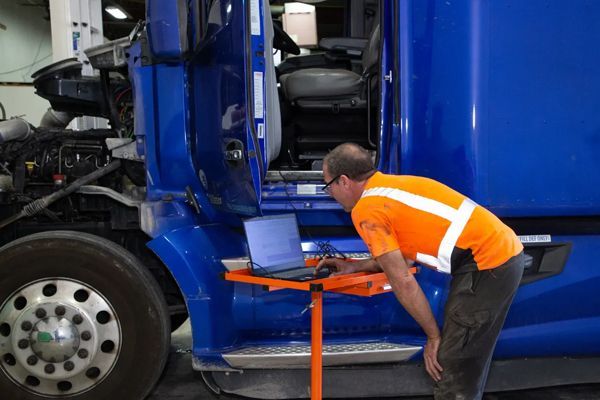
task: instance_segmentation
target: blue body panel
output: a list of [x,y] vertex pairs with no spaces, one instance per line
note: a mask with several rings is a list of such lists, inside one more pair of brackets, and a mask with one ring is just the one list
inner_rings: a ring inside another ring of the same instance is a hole
[[[148,245],[170,269],[185,296],[192,327],[194,355],[206,361],[214,361],[221,352],[240,346],[255,343],[271,344],[286,341],[307,343],[310,339],[310,315],[301,312],[310,302],[310,295],[283,290],[275,292],[266,292],[260,287],[223,281],[221,274],[225,271],[220,258],[236,257],[246,254],[244,236],[220,224],[178,228],[154,239]],[[423,344],[420,328],[398,304],[391,293],[370,298],[362,298],[340,294],[326,293],[324,297],[327,305],[324,312],[324,333],[326,340],[337,342],[359,337],[363,340],[375,340],[383,338],[395,341]],[[433,309],[440,316],[448,283],[448,277],[424,269],[419,278]],[[342,251],[364,250],[364,244],[356,239],[336,241],[335,246]],[[303,245],[308,252],[314,250],[312,243],[308,242]]]
[[[159,63],[149,65],[143,64],[144,57],[139,41],[130,50],[130,58],[129,69],[134,93],[135,133],[138,152],[145,158],[147,185],[147,196],[141,216],[143,230],[152,237],[182,226],[203,223],[210,221],[228,221],[235,224],[239,219],[230,215],[220,213],[212,206],[197,174],[198,169],[192,156],[194,138],[192,134],[190,109],[189,82],[186,63],[182,62]],[[202,211],[198,215],[186,199],[186,189],[189,185]],[[168,8],[165,3],[156,3],[154,9],[161,9],[159,5]]]
[[186,0],[172,0],[167,2],[163,0],[147,0],[147,17],[146,21],[150,51],[154,57],[161,59],[171,59],[176,60],[180,59],[188,49],[188,38],[187,19],[188,13]]
[[569,242],[573,244],[572,253],[564,270],[561,274],[521,286],[511,308],[496,349],[496,355],[502,358],[564,356],[587,356],[600,355],[600,299],[596,295],[600,282],[600,270],[597,265],[600,254],[600,236],[595,235],[587,236],[553,236],[553,243]]
[[600,84],[597,63],[600,58],[600,27],[597,23],[600,3],[592,1],[533,0],[529,1],[434,1],[400,0],[400,69],[402,76],[402,173],[429,176],[450,185],[502,216],[597,215],[600,210],[600,161],[595,151],[600,140],[600,114],[595,111]]
[[[380,76],[381,98],[378,168],[384,172],[422,175],[435,178],[455,188],[504,217],[584,216],[600,214],[600,159],[594,154],[600,140],[600,113],[595,112],[600,83],[597,72],[600,2],[564,0],[495,1],[398,0],[384,2]],[[154,239],[148,244],[171,271],[185,297],[192,323],[195,356],[207,360],[218,358],[222,352],[250,344],[308,341],[309,315],[300,313],[309,302],[308,296],[284,291],[265,293],[259,288],[222,281],[222,258],[247,255],[238,214],[295,212],[301,226],[349,228],[351,218],[313,182],[264,183],[264,138],[257,135],[258,125],[266,121],[253,113],[253,72],[265,72],[260,52],[264,35],[247,35],[247,1],[215,0],[207,31],[185,58],[180,29],[174,29],[181,17],[168,2],[151,1],[149,7],[151,49],[156,57],[170,60],[143,66],[139,58],[129,66],[133,78],[138,148],[146,156],[148,197],[142,208],[142,228]],[[600,355],[600,301],[591,296],[600,282],[600,271],[593,262],[600,258],[599,235],[553,236],[553,243],[572,242],[572,253],[561,274],[521,286],[495,351],[498,358]],[[386,340],[410,344],[424,344],[423,333],[390,293],[368,299],[329,293],[325,297],[324,329],[326,341]],[[450,277],[422,268],[417,277],[440,325],[442,321]],[[305,251],[314,252],[317,241],[328,241],[340,250],[350,252],[366,250],[358,236],[303,236]],[[241,163],[224,159],[224,153],[235,140],[243,144],[244,158]],[[190,186],[202,210],[197,214],[186,198],[185,187]],[[315,195],[303,194],[298,185],[315,185]],[[131,53],[140,55],[139,45]]]
[[[226,211],[247,215],[256,215],[261,212],[258,207],[261,182],[264,175],[263,144],[259,143],[256,131],[256,124],[262,123],[263,117],[255,120],[254,103],[247,101],[249,94],[254,88],[248,81],[246,46],[252,44],[247,44],[245,32],[245,2],[228,0],[214,1],[208,20],[208,28],[206,36],[194,52],[189,63],[190,104],[193,143],[191,143],[194,160],[198,166],[198,173],[213,207]],[[240,150],[243,158],[238,160],[224,159],[224,152]],[[250,65],[253,70],[258,62],[252,61]],[[262,68],[264,73],[264,60]]]
[[[235,257],[245,254],[244,240],[243,236],[220,224],[212,224],[203,226],[189,226],[171,231],[152,240],[148,245],[170,269],[184,296],[192,324],[194,354],[206,357],[214,357],[216,351],[232,346],[236,342],[239,334],[234,323],[234,315],[237,311],[234,305],[236,298],[233,285],[222,279],[221,275],[225,270],[220,260],[225,257]],[[240,303],[252,302],[252,298],[245,296]]]

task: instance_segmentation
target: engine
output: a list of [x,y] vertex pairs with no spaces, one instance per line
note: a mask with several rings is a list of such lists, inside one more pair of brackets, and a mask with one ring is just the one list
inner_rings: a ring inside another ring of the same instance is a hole
[[[1,180],[2,184],[1,188],[3,192],[30,190],[43,191],[44,186],[49,190],[61,187],[110,163],[112,159],[105,142],[107,138],[114,137],[115,133],[111,130],[100,130],[76,131],[63,129],[31,128],[31,133],[23,140],[5,141],[0,147],[0,161],[1,169],[0,174],[14,178],[9,181],[6,177]],[[0,121],[0,133],[3,125]]]
[[[70,224],[86,221],[100,222],[108,218],[114,219],[119,209],[128,205],[115,204],[115,198],[126,199],[134,192],[138,194],[143,191],[144,181],[143,163],[137,161],[115,160],[107,144],[110,139],[119,146],[133,141],[133,108],[130,84],[126,76],[126,70],[101,71],[100,76],[81,76],[81,63],[73,59],[67,59],[50,65],[38,71],[33,75],[36,94],[48,100],[52,106],[43,117],[40,126],[35,127],[23,119],[17,118],[0,121],[0,204],[3,216],[22,210],[37,223],[48,221]],[[83,116],[107,118],[111,128],[79,130],[66,129],[68,125],[74,118]],[[104,197],[78,195],[84,180],[86,185],[93,184]],[[52,207],[44,198],[52,195]],[[112,225],[123,226],[118,220]],[[0,228],[5,223],[0,219]],[[72,225],[65,228],[80,228]]]

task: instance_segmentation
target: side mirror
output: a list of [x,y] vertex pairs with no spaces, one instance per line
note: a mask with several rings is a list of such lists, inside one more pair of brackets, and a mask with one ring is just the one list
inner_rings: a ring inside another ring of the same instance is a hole
[[146,23],[150,50],[153,56],[159,59],[179,59],[183,57],[189,49],[188,36],[188,17],[189,11],[187,1],[185,0],[166,1],[162,0],[147,0],[146,15]]

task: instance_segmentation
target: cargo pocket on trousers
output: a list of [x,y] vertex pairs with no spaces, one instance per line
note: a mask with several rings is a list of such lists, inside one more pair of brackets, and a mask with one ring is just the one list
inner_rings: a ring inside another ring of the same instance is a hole
[[456,310],[451,312],[449,316],[452,321],[461,327],[462,327],[464,332],[462,340],[462,350],[466,347],[476,334],[480,328],[490,320],[490,312],[486,310],[480,310],[469,313],[462,311]]

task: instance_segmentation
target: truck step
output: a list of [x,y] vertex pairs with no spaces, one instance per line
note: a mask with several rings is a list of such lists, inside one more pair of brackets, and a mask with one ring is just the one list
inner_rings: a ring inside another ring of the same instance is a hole
[[[423,347],[385,342],[376,342],[374,343],[331,344],[323,346],[323,366],[334,366],[379,363],[390,363],[406,361]],[[285,346],[264,346],[248,347],[224,354],[223,357],[233,368],[246,369],[310,368],[310,345],[287,345]]]

